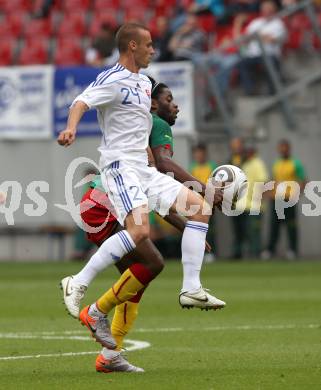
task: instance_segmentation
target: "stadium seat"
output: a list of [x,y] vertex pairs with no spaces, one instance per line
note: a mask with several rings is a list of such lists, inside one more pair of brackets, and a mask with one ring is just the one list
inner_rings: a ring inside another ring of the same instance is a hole
[[57,47],[54,56],[54,63],[57,65],[62,66],[79,65],[84,64],[84,54],[79,41],[72,39],[65,38],[65,40],[61,39],[57,43]]
[[215,17],[211,14],[205,14],[203,15],[199,15],[198,18],[198,23],[200,27],[203,31],[207,33],[211,33],[214,32],[216,24],[216,22]]
[[84,12],[77,12],[75,13],[66,13],[57,28],[57,35],[61,36],[64,35],[74,35],[83,36],[86,32],[87,28],[86,21],[86,13]]
[[49,44],[48,40],[44,39],[37,39],[37,40],[29,38],[25,43],[19,54],[17,64],[22,65],[43,64],[48,63],[48,48]]
[[95,37],[98,33],[100,29],[101,25],[105,23],[110,25],[115,29],[116,29],[118,25],[117,18],[117,13],[105,12],[102,11],[101,13],[96,13],[92,18],[92,20],[89,26],[88,35],[91,37]]
[[0,24],[1,34],[6,35],[5,31],[6,29],[7,33],[16,37],[20,36],[27,19],[28,14],[26,12],[22,11],[18,11],[14,13],[6,14],[5,17],[4,22]]
[[88,10],[91,6],[92,1],[88,0],[67,0],[62,3],[62,9],[69,12],[73,12],[76,10],[84,10],[82,11]]
[[315,34],[313,34],[312,39],[312,44],[315,49],[320,50],[321,48],[321,43],[319,37]]
[[150,8],[150,4],[149,0],[135,0],[135,7],[133,7],[133,1],[131,0],[121,0],[121,7],[124,9],[139,8],[149,9]]
[[48,19],[33,19],[26,23],[24,30],[24,35],[27,39],[37,37],[41,37],[39,38],[45,37],[49,37],[51,34],[51,29],[50,20]]
[[124,18],[123,22],[127,22],[134,21],[140,22],[144,24],[147,24],[151,17],[151,13],[149,9],[144,8],[140,8],[135,6],[135,8],[129,8],[124,10],[123,18]]
[[169,18],[173,16],[175,9],[174,7],[170,6],[163,5],[159,5],[154,8],[153,9],[153,13],[155,17],[166,16],[164,17],[169,17]]
[[311,23],[309,19],[306,14],[302,13],[298,13],[294,15],[292,15],[284,19],[284,21],[287,27],[290,31],[297,30],[304,31],[302,30],[307,30],[311,29]]
[[14,37],[9,36],[7,37],[1,34],[0,43],[0,66],[5,66],[12,65],[14,61],[15,41]]
[[114,10],[118,10],[120,7],[120,0],[95,0],[94,7],[95,11],[103,11]]
[[30,11],[32,7],[32,1],[28,0],[2,0],[0,4],[0,10],[2,10],[6,13],[10,13],[24,11]]
[[296,50],[302,47],[303,39],[303,32],[299,30],[293,30],[288,32],[288,36],[284,46],[284,49],[287,50],[289,49]]

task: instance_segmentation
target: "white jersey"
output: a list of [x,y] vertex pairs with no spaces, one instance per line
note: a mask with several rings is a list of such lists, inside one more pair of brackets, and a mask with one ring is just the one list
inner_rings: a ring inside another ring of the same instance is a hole
[[115,161],[120,161],[125,160],[147,164],[147,156],[146,149],[148,145],[149,137],[152,126],[152,118],[150,113],[151,103],[151,83],[147,76],[137,73],[132,73],[118,63],[115,66],[99,74],[94,82],[93,82],[74,100],[73,104],[77,101],[82,101],[90,108],[97,108],[98,121],[103,134],[101,144],[98,149],[101,154],[100,166],[103,168]]

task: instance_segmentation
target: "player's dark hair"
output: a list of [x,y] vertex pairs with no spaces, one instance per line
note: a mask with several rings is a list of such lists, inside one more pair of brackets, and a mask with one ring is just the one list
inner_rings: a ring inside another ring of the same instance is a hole
[[194,152],[196,150],[201,150],[205,152],[207,152],[207,145],[204,143],[200,142],[196,144],[192,147],[192,151]]
[[150,76],[148,76],[149,80],[150,80],[152,85],[151,92],[151,96],[153,99],[157,99],[164,89],[168,89],[168,87],[166,84],[162,83],[157,83],[155,79]]
[[117,47],[120,53],[123,53],[127,51],[129,42],[132,40],[139,42],[140,40],[139,30],[144,30],[149,31],[144,25],[137,23],[126,23],[119,28],[116,34],[116,41]]
[[290,141],[287,139],[280,139],[278,143],[280,145],[284,145],[291,146]]

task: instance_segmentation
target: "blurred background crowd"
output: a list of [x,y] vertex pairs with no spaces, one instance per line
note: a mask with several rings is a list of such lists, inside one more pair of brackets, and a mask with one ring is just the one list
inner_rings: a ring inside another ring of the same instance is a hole
[[[232,237],[230,256],[235,259],[259,257],[265,260],[277,255],[278,242],[283,225],[288,239],[283,253],[289,260],[298,257],[300,252],[298,206],[286,208],[285,220],[279,220],[272,205],[276,195],[273,191],[267,192],[261,205],[253,196],[253,182],[274,180],[278,183],[286,181],[297,181],[302,191],[306,180],[305,170],[313,177],[317,171],[318,152],[313,150],[319,135],[319,93],[308,93],[293,105],[289,98],[302,92],[321,79],[320,64],[321,36],[321,0],[278,0],[135,0],[0,0],[0,66],[53,64],[58,67],[78,66],[101,67],[111,66],[117,62],[118,54],[115,44],[115,33],[122,23],[130,21],[142,23],[148,27],[152,34],[155,50],[154,63],[189,61],[194,67],[194,90],[196,129],[196,140],[204,142],[196,144],[194,139],[180,141],[175,155],[186,163],[194,176],[205,182],[216,166],[227,163],[241,167],[248,176],[250,187],[245,206],[246,212],[239,216],[230,218],[224,234]],[[151,215],[152,236],[165,257],[179,257],[180,238],[176,231],[156,216]],[[208,239],[215,251],[206,256],[207,262],[222,256],[217,241],[218,223],[212,220]],[[91,249],[80,230],[76,232],[73,258],[83,258]],[[309,222],[304,242],[310,242],[311,253],[319,252],[319,246],[312,247],[312,235],[318,223]],[[258,215],[250,215],[249,210],[256,208]],[[282,120],[274,111],[281,112]],[[191,149],[187,159],[184,154]],[[55,229],[53,234],[61,234]]]

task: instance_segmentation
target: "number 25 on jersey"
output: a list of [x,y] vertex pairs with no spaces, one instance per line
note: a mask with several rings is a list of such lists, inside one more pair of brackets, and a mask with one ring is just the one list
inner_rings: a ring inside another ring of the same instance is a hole
[[128,105],[132,104],[132,100],[130,99],[137,99],[139,104],[141,104],[141,101],[139,93],[137,88],[125,88],[125,87],[121,89],[121,93],[125,96],[124,97],[121,104]]

